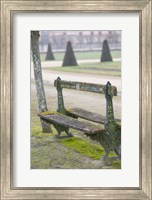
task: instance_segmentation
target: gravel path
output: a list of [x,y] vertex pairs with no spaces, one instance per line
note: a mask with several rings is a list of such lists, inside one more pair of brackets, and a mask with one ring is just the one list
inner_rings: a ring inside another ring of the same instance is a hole
[[[116,86],[119,92],[121,92],[121,77],[115,76],[109,76],[103,75],[79,73],[65,72],[56,71],[46,70],[42,69],[42,71],[43,81],[46,82],[46,81],[53,85],[55,79],[59,76],[62,80],[73,81],[77,81],[90,82],[100,84],[106,84],[107,81],[109,81],[114,85]],[[31,77],[34,81],[34,76],[33,69],[31,71]]]

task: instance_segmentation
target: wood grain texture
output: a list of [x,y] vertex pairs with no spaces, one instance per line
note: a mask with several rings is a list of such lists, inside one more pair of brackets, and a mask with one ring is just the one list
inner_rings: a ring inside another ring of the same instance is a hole
[[[59,1],[31,1],[13,0],[9,1],[5,0],[1,0],[1,45],[1,53],[0,84],[1,89],[0,90],[1,95],[0,104],[0,131],[1,135],[0,140],[1,149],[0,153],[1,159],[1,199],[7,200],[10,199],[63,199],[84,199],[108,199],[106,200],[115,199],[115,200],[122,199],[138,199],[148,200],[152,199],[151,194],[152,193],[151,188],[152,183],[151,174],[151,156],[152,150],[151,146],[152,142],[151,134],[152,126],[151,106],[152,98],[151,94],[152,88],[152,60],[152,45],[151,36],[152,19],[151,12],[152,8],[151,4],[151,0],[143,0],[135,1],[131,0],[123,1],[112,0],[98,1],[67,1],[63,0]],[[12,56],[13,51],[12,46],[12,23],[11,16],[18,12],[24,13],[25,12],[50,12],[48,11],[57,12],[101,12],[139,12],[140,14],[140,71],[140,139],[140,188],[61,188],[13,188],[12,181],[12,159],[12,149],[13,139],[12,134],[13,128],[12,113],[13,109],[12,100],[12,80],[12,71],[13,67],[12,62],[13,57]]]
[[95,134],[102,131],[104,129],[98,126],[90,124],[92,123],[87,122],[83,122],[68,116],[59,114],[47,114],[49,115],[38,114],[38,116],[42,119],[47,121],[48,123],[53,124],[59,124],[59,125],[67,127],[81,131],[85,133],[91,134]]

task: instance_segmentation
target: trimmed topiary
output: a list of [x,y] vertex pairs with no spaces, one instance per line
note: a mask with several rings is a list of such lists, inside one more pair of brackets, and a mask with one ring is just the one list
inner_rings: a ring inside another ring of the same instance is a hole
[[52,50],[51,45],[49,42],[47,52],[45,60],[55,60]]
[[105,39],[103,42],[102,51],[101,60],[99,61],[103,62],[112,61],[112,57],[110,51],[108,43],[109,42]]
[[77,66],[78,65],[76,59],[76,58],[73,51],[72,46],[70,41],[67,42],[66,50],[63,62],[62,66]]

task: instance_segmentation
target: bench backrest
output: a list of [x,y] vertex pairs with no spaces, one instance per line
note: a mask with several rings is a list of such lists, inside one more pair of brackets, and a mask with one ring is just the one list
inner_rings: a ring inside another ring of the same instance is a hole
[[112,101],[113,96],[117,96],[117,89],[114,85],[113,87],[109,81],[108,81],[106,85],[90,83],[82,82],[77,82],[61,80],[59,76],[54,82],[54,86],[56,87],[58,96],[58,107],[57,111],[61,113],[66,114],[66,110],[64,106],[64,103],[62,91],[63,88],[70,89],[72,89],[84,91],[97,93],[104,94],[106,98],[106,114],[107,122],[113,122],[114,120],[113,102]]
[[[69,89],[73,89],[83,91],[98,93],[102,94],[106,94],[105,87],[105,85],[99,84],[90,83],[82,82],[77,82],[61,80],[58,76],[57,80],[54,81],[54,86],[59,89],[59,90],[64,88]],[[110,85],[110,87],[108,87],[108,91],[107,91],[109,95],[111,94],[113,96],[117,96],[117,88],[114,86]]]

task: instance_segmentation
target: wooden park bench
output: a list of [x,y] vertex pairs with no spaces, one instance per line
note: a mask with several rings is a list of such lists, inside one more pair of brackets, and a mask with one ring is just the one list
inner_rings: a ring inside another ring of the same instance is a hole
[[[55,86],[57,90],[58,106],[57,112],[49,113],[41,113],[37,115],[47,123],[52,124],[58,132],[58,137],[60,137],[61,131],[65,131],[68,136],[73,136],[69,131],[70,128],[84,132],[88,136],[93,140],[97,140],[103,147],[106,153],[104,158],[107,158],[111,150],[115,151],[115,152],[119,157],[121,154],[120,150],[121,140],[121,122],[119,119],[115,119],[114,116],[113,103],[112,98],[117,95],[117,89],[114,85],[113,87],[109,81],[108,81],[106,85],[97,84],[81,82],[75,82],[62,80],[58,77],[54,82],[54,86]],[[62,92],[63,88],[97,93],[105,95],[106,101],[106,116],[85,110],[80,108],[76,108],[66,109],[64,105],[63,93]],[[84,120],[80,120],[78,119],[86,119]]]

